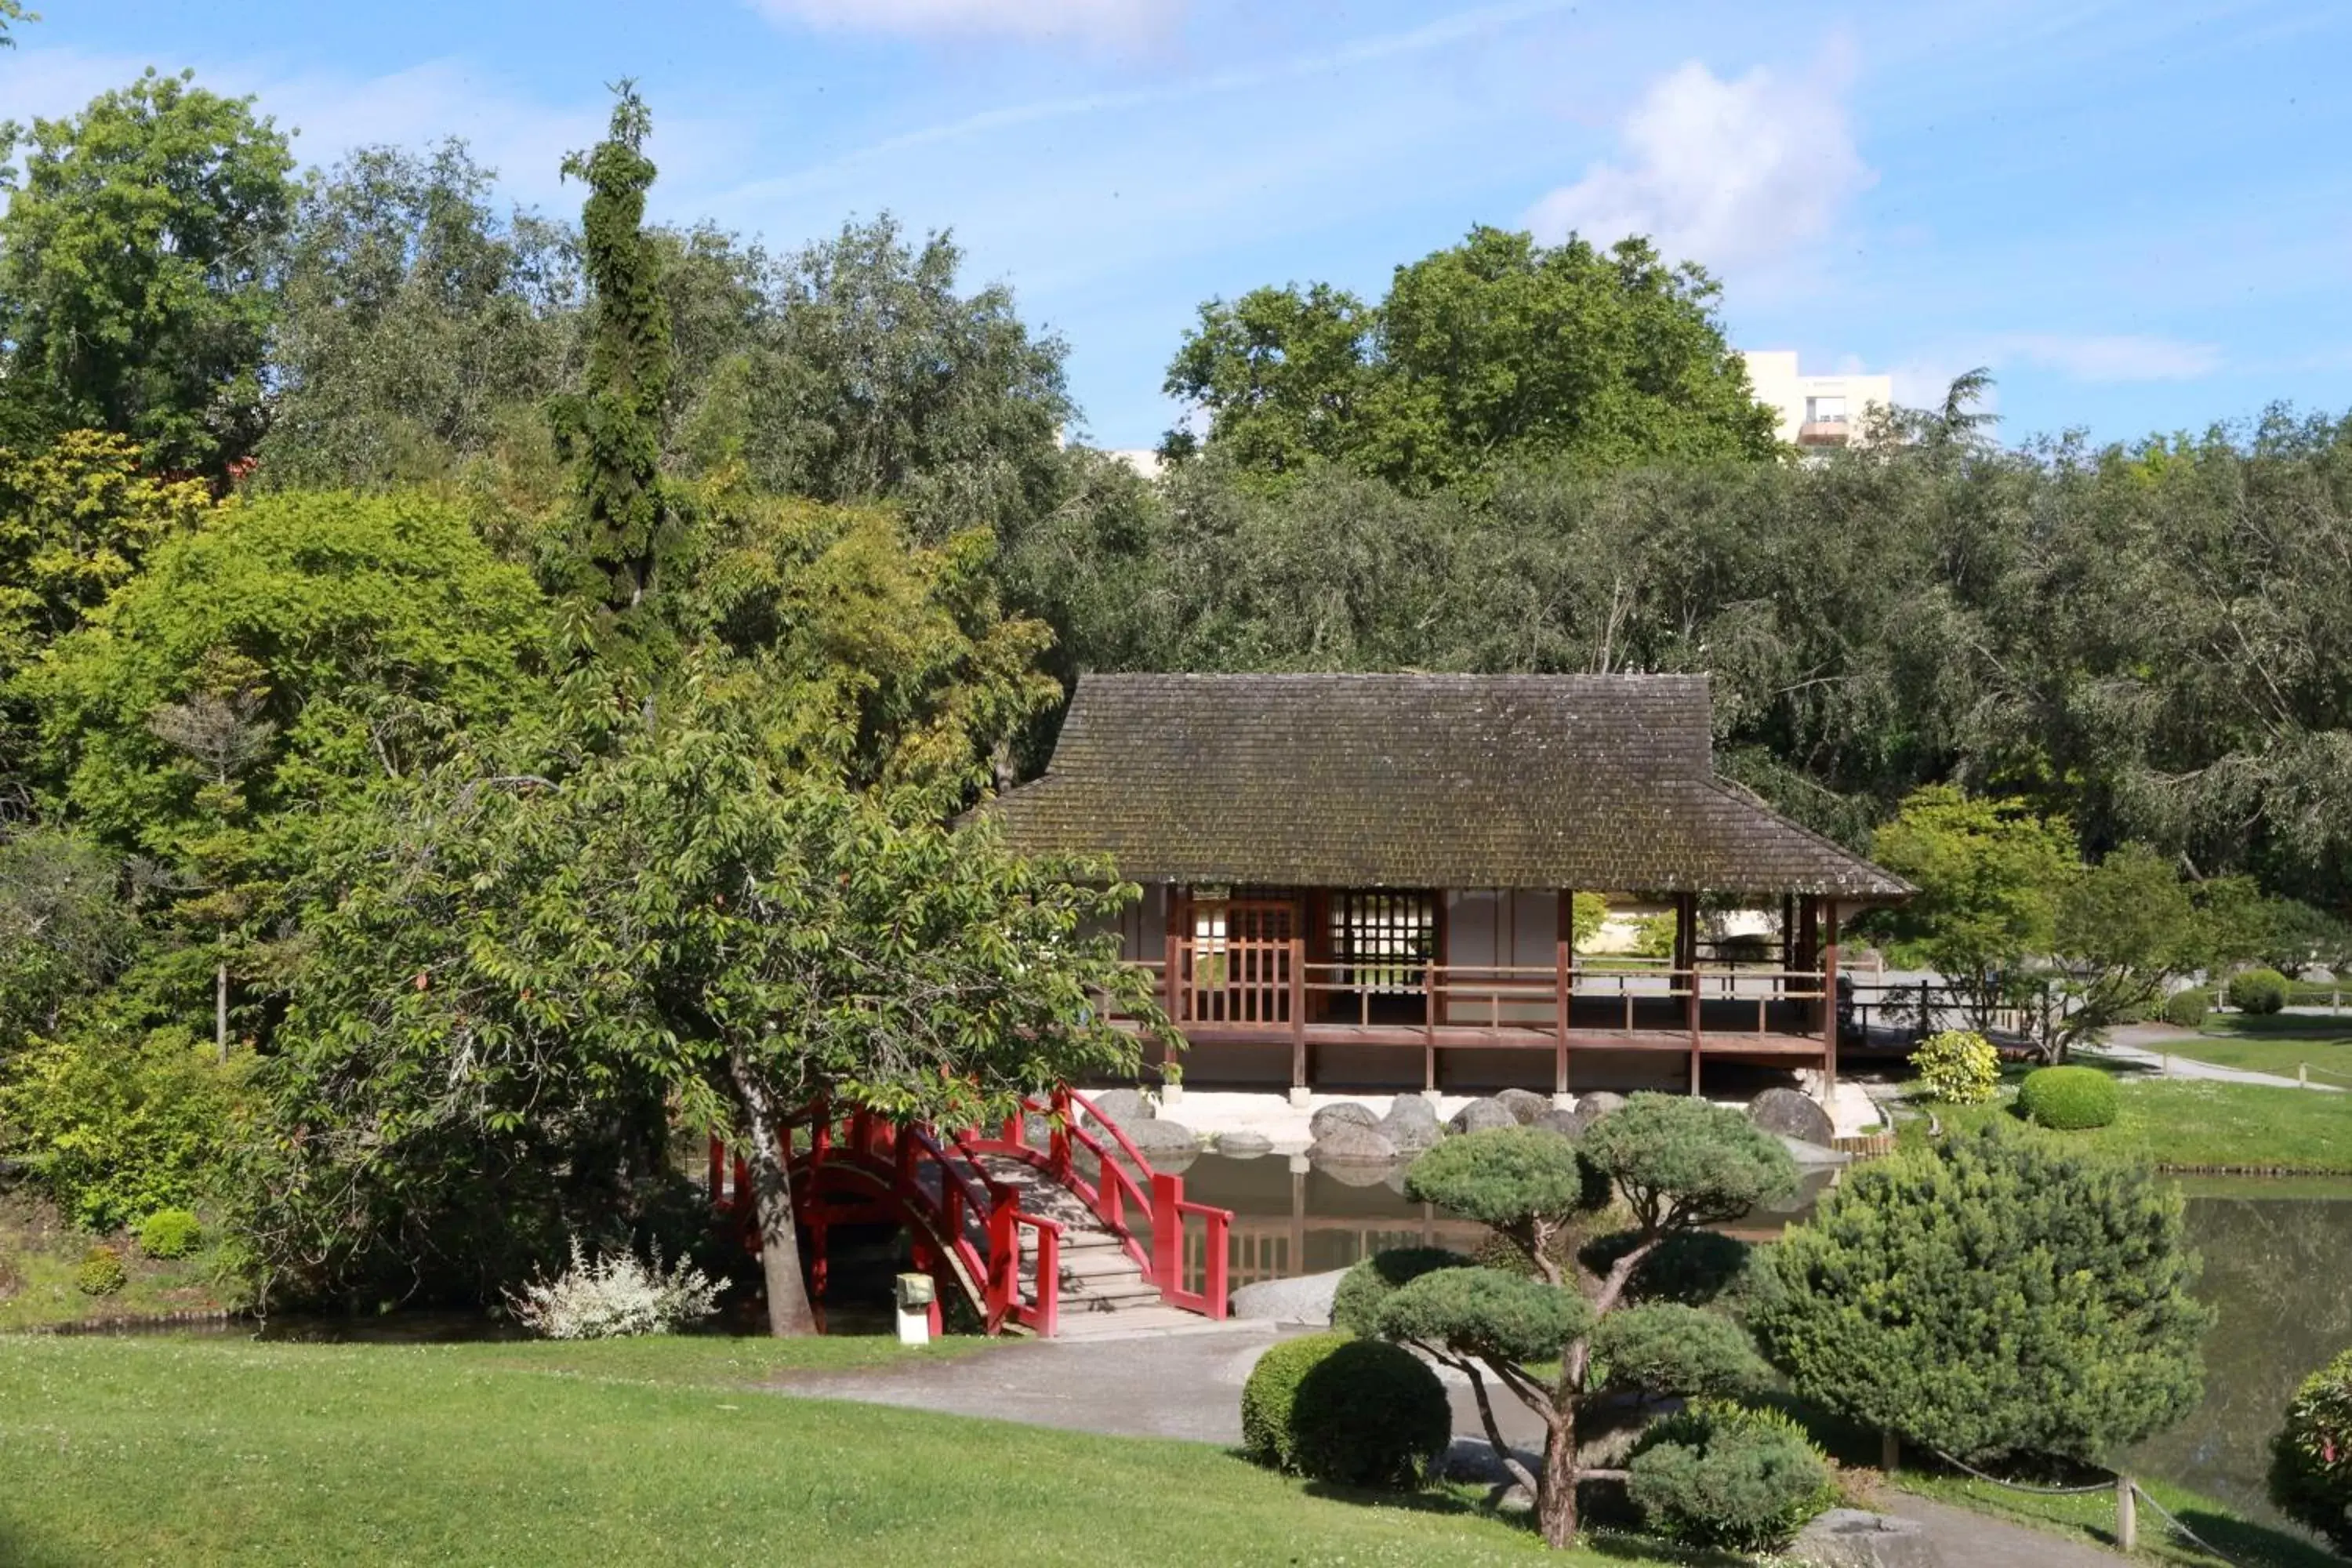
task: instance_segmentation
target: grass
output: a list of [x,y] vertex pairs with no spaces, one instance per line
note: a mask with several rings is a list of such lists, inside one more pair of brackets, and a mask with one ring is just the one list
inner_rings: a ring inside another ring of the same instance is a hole
[[[2161,1482],[2142,1481],[2141,1489],[2227,1556],[2220,1557],[2199,1549],[2178,1536],[2157,1511],[2143,1503],[2137,1511],[2139,1558],[2192,1568],[2341,1568],[2341,1559],[2280,1531],[2245,1521],[2213,1500]],[[1961,1476],[1905,1470],[1892,1480],[1898,1489],[1957,1507],[2035,1527],[2105,1547],[2114,1546],[2116,1510],[2112,1489],[2085,1495],[2052,1496],[2021,1493]]]
[[1380,1500],[1322,1494],[1205,1445],[1110,1438],[782,1395],[744,1386],[783,1371],[898,1355],[887,1343],[833,1341],[780,1344],[674,1339],[577,1345],[278,1344],[221,1337],[0,1340],[0,1560],[26,1568],[99,1562],[477,1563],[813,1562],[1114,1565],[1235,1563],[1474,1564],[1538,1560],[1586,1565],[1669,1561],[1623,1541],[1556,1557],[1521,1523],[1488,1515],[1460,1491]]
[[[206,1254],[168,1262],[142,1258],[130,1237],[96,1237],[67,1226],[51,1205],[19,1195],[0,1198],[0,1333],[112,1317],[159,1317],[176,1312],[214,1312],[236,1305],[236,1293],[216,1281],[214,1260]],[[85,1296],[76,1286],[77,1270],[89,1248],[101,1241],[115,1247],[130,1277],[123,1289],[104,1297]]]
[[2217,1065],[2294,1077],[2300,1064],[2312,1068],[2314,1081],[2352,1089],[2352,1017],[2284,1014],[2262,1016],[2221,1013],[2211,1017],[2200,1031],[2149,1043],[2146,1048]]
[[[2321,1174],[2352,1173],[2352,1095],[2332,1095],[2285,1088],[2149,1078],[2118,1070],[2119,1118],[2107,1128],[2063,1133],[2032,1128],[2032,1135],[2062,1141],[2065,1145],[2126,1156],[2171,1170],[2212,1169]],[[2000,1100],[1976,1107],[1934,1106],[1934,1113],[1948,1128],[1974,1126],[1998,1117],[2016,1121],[2011,1108],[2015,1072]],[[1904,1146],[1918,1146],[1927,1136],[1925,1119],[1913,1118],[1905,1122],[1899,1135]]]

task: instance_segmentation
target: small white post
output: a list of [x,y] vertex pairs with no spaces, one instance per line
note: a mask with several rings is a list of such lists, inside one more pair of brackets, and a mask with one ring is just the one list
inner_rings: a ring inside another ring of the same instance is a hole
[[2127,1475],[2118,1475],[2116,1485],[2116,1543],[2119,1550],[2127,1553],[2137,1551],[2136,1500],[2134,1483]]
[[2308,1077],[2308,1063],[2298,1063],[2298,1088],[2309,1089]]
[[919,1273],[906,1273],[896,1277],[896,1327],[898,1342],[903,1346],[920,1347],[930,1343],[930,1310],[934,1296],[934,1283],[929,1276]]

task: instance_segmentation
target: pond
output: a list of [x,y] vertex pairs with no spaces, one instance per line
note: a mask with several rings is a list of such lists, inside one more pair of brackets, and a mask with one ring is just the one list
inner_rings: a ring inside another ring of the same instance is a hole
[[[2201,1491],[2264,1523],[2282,1524],[2266,1498],[2267,1444],[2298,1381],[2352,1342],[2352,1183],[2330,1180],[2185,1178],[2188,1227],[2205,1264],[2198,1295],[2219,1311],[2219,1322],[2207,1342],[2206,1397],[2189,1419],[2132,1453],[2129,1462],[2143,1473]],[[1486,1229],[1403,1196],[1401,1172],[1293,1171],[1282,1157],[1238,1161],[1206,1155],[1185,1170],[1186,1196],[1234,1211],[1231,1284],[1339,1269],[1384,1247],[1435,1244],[1470,1250]],[[1730,1229],[1751,1240],[1768,1240],[1809,1213],[1829,1179],[1817,1172],[1790,1202]]]

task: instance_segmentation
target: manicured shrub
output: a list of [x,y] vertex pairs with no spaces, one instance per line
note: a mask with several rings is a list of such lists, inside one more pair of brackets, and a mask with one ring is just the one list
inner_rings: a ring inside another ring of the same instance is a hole
[[2253,969],[2233,975],[2228,980],[2226,998],[2229,1005],[2243,1013],[2260,1016],[2273,1015],[2282,1011],[2289,1000],[2290,985],[2285,976],[2272,969]]
[[1415,1487],[1429,1479],[1451,1439],[1452,1412],[1444,1386],[1426,1364],[1396,1345],[1335,1332],[1285,1342],[1263,1355],[1244,1385],[1242,1411],[1244,1448],[1258,1463],[1336,1484],[1372,1488]]
[[2339,1552],[2352,1555],[2352,1350],[2347,1350],[2303,1382],[2289,1405],[2283,1428],[2273,1440],[2269,1488],[2273,1500],[2285,1514],[2326,1537]]
[[1979,1104],[1990,1100],[1997,1091],[2000,1065],[1997,1049],[1981,1035],[1969,1030],[1945,1030],[1926,1038],[1909,1058],[1910,1065],[1919,1074],[1923,1086],[1934,1099],[1954,1105]]
[[1417,1247],[1387,1249],[1363,1259],[1350,1268],[1336,1289],[1331,1317],[1335,1327],[1360,1337],[1374,1337],[1380,1308],[1395,1289],[1434,1269],[1471,1266],[1473,1259],[1447,1248]]
[[1807,1522],[1836,1501],[1836,1489],[1826,1460],[1792,1420],[1780,1413],[1705,1399],[1652,1426],[1636,1443],[1629,1460],[1628,1491],[1651,1531],[1689,1547],[1757,1553],[1775,1552],[1787,1545]]
[[110,1296],[121,1290],[128,1282],[127,1269],[114,1247],[100,1245],[89,1249],[78,1269],[76,1277],[77,1289],[83,1294],[94,1297]]
[[2189,1029],[2201,1028],[2207,1020],[2212,1006],[2212,994],[2202,988],[2192,988],[2177,993],[2166,1001],[2163,1007],[2163,1020],[2173,1026]]
[[184,1208],[169,1208],[157,1211],[142,1221],[136,1230],[140,1249],[150,1258],[161,1259],[177,1259],[194,1252],[202,1240],[202,1226],[196,1215]]
[[2095,1461],[2168,1426],[2196,1407],[2202,1387],[2201,1341],[2212,1316],[2189,1294],[2197,1262],[2185,1243],[2179,1188],[2146,1169],[2086,1156],[1993,1123],[1920,1152],[1859,1165],[1770,1251],[1748,1318],[1763,1349],[1806,1400],[1867,1426],[1978,1463],[2015,1455]]
[[2019,1090],[2018,1108],[2024,1116],[2045,1127],[2067,1131],[2096,1129],[2112,1124],[2118,1112],[2118,1097],[2114,1079],[2107,1074],[2087,1066],[2063,1066],[2040,1068],[2027,1075]]
[[650,1267],[625,1249],[589,1258],[576,1238],[572,1242],[570,1268],[552,1280],[530,1284],[509,1301],[515,1319],[534,1332],[551,1339],[586,1340],[666,1333],[710,1315],[715,1310],[719,1287],[684,1260],[664,1273],[657,1253]]

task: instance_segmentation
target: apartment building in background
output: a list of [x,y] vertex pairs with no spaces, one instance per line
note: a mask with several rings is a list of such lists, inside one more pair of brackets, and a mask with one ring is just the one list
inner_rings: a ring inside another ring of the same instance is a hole
[[1889,406],[1892,403],[1891,376],[1867,374],[1801,374],[1796,351],[1741,351],[1758,400],[1780,412],[1780,439],[1806,448],[1841,447],[1860,437],[1866,410],[1872,405]]

